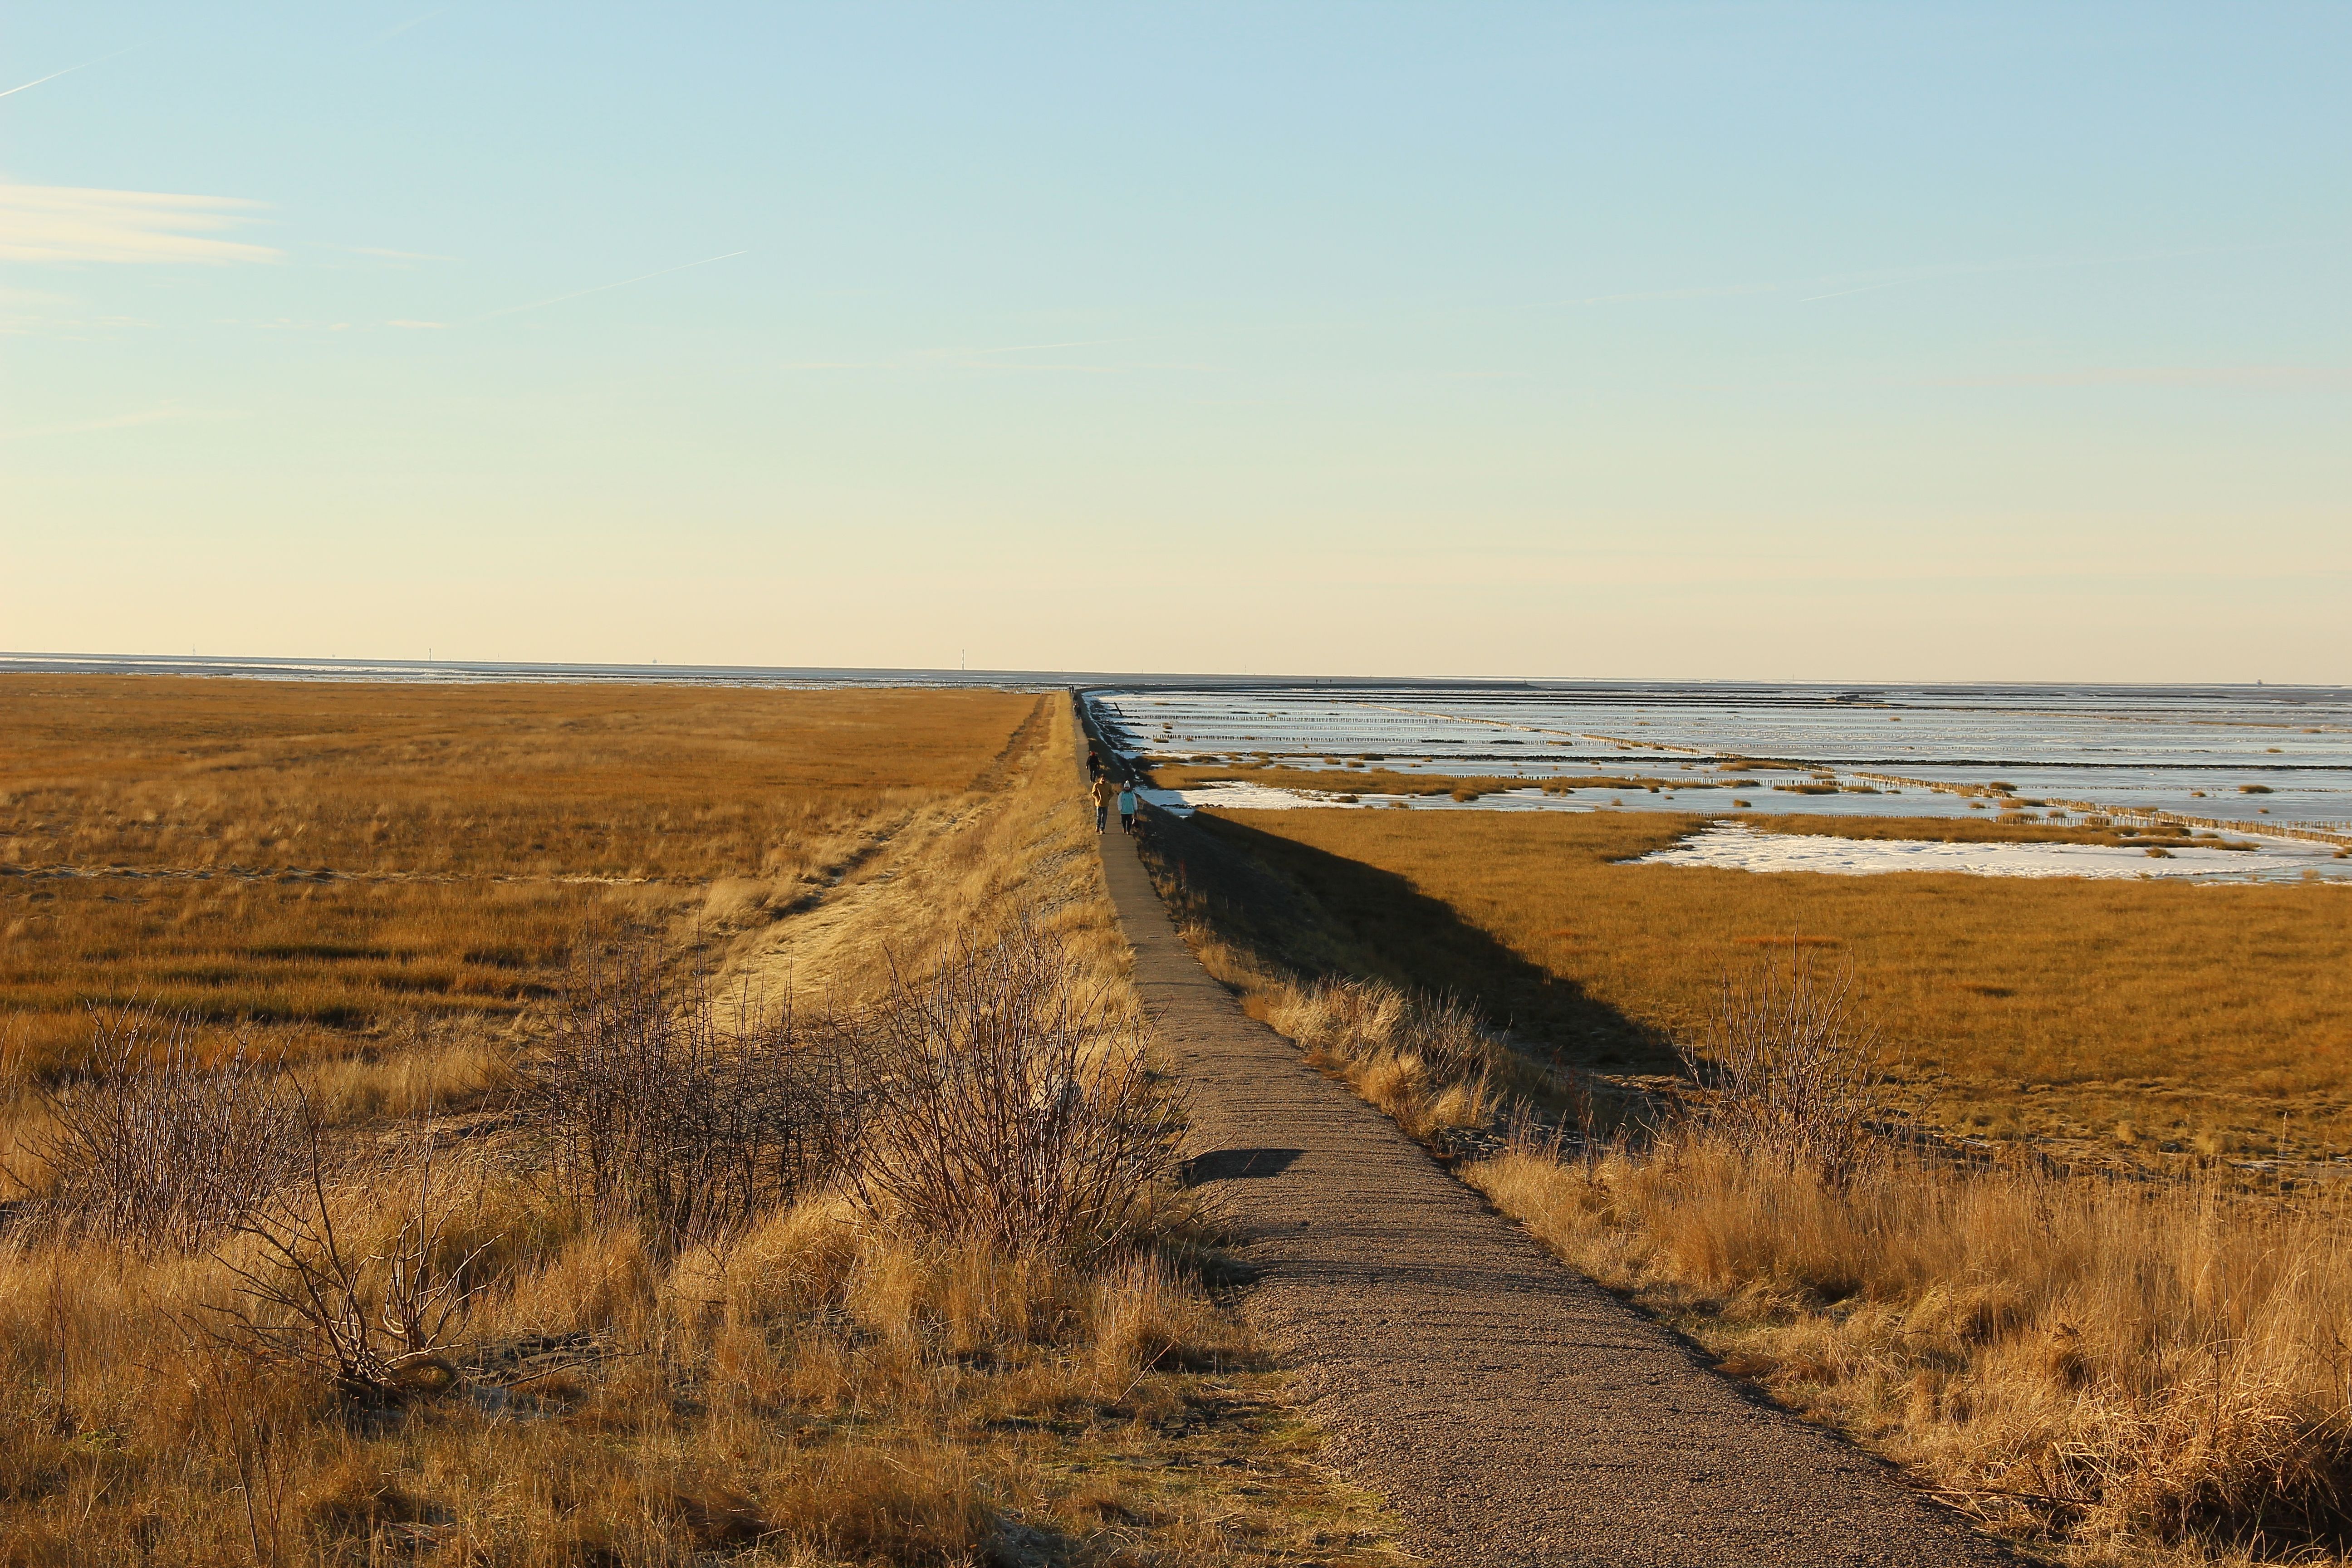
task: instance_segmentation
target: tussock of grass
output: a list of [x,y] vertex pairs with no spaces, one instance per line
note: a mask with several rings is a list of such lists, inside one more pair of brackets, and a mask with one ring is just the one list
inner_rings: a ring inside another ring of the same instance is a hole
[[1327,977],[1303,981],[1224,941],[1211,927],[1196,922],[1186,927],[1185,937],[1212,975],[1242,993],[1245,1010],[1302,1046],[1309,1064],[1345,1079],[1361,1097],[1381,1107],[1417,1138],[1441,1143],[1453,1129],[1486,1127],[1507,1087],[1548,1088],[1542,1075],[1458,1003],[1413,993],[1383,982]]

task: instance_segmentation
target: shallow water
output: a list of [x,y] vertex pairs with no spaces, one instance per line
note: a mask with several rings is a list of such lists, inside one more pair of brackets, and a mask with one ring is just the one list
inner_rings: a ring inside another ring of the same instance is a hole
[[[2000,805],[1982,792],[1995,783],[2014,786],[2011,805],[2064,821],[2095,812],[2161,811],[2268,829],[2352,830],[2352,692],[2343,689],[1936,686],[1853,688],[1701,683],[1578,685],[1528,683],[1516,686],[1261,687],[1239,689],[1139,685],[1088,693],[1116,742],[1132,752],[1323,768],[1363,755],[1393,771],[1546,778],[1598,772],[1672,780],[1682,788],[1590,790],[1551,798],[1513,792],[1472,803],[1475,809],[1654,809],[1874,816],[1987,816]],[[2296,870],[2352,876],[2352,865],[2322,854],[2295,856]],[[1742,758],[1801,763],[1797,771],[1722,772]],[[1789,786],[1828,779],[1836,794],[1794,793]],[[1462,809],[1443,799],[1411,801],[1415,809]]]

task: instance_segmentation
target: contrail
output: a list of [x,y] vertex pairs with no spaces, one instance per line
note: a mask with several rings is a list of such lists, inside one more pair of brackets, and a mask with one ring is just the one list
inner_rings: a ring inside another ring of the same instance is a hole
[[699,260],[530,303],[501,309],[473,319],[477,321],[483,321],[573,300],[751,253],[746,249],[716,256]]
[[5,98],[82,69],[105,63],[134,51],[138,45],[92,60],[80,63],[10,89],[0,90],[0,98]]
[[67,75],[98,62],[86,62],[77,65],[5,90],[0,90],[0,98],[7,97]]

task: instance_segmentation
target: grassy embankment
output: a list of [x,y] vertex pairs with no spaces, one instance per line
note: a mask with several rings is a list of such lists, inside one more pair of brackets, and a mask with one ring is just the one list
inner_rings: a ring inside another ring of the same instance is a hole
[[[0,1241],[0,1534],[8,1562],[585,1563],[1382,1560],[1375,1520],[1307,1462],[1312,1441],[1201,1284],[1198,1227],[1151,1175],[1150,1098],[1132,1076],[1133,1021],[1059,700],[982,693],[789,693],[20,681],[6,695],[26,745],[7,759],[5,864],[16,1203]],[[951,1095],[988,1079],[909,1075],[906,1042],[946,1016],[957,1042],[1009,1041],[1029,1071],[1067,1045],[1103,1146],[1041,1142],[1009,1098],[1014,1142],[1061,1192],[1111,1194],[1122,1240],[1105,1250],[1102,1215],[1020,1246],[908,1179],[974,1151],[919,1136],[908,1086]],[[373,1333],[373,1373],[337,1375],[332,1335],[268,1293],[310,1283],[370,1317],[437,1288],[478,1293],[416,1356]],[[158,993],[197,1022],[184,1059],[96,1079],[73,991],[101,997]],[[921,981],[961,940],[1027,986],[1024,1027],[989,1035],[967,989]],[[229,1088],[205,1070],[239,1034],[260,1058],[288,1057],[321,1126],[315,1169],[294,1101],[265,1075]],[[601,1011],[566,965],[581,922],[634,934],[647,970],[604,969]],[[74,1157],[75,1108],[126,1109],[137,1171]],[[213,1216],[197,1241],[106,1220],[118,1187]],[[830,992],[835,1023],[742,1016],[749,985]],[[723,1000],[709,1011],[657,1005],[656,971],[674,1002],[696,951]],[[227,1105],[226,1139],[186,1136],[175,1103]],[[224,1143],[294,1179],[264,1190],[221,1168]],[[1039,931],[1045,954],[1003,967],[992,943]],[[1074,1035],[1039,1022],[1093,994],[1102,1005]],[[918,988],[892,991],[882,951]]]
[[[1954,877],[1777,877],[1611,864],[1683,831],[1674,819],[1295,813],[1204,819],[1164,832],[1162,872],[1205,959],[1265,1017],[1423,1138],[1507,1118],[1516,1095],[1574,1121],[1580,1068],[1667,1069],[1667,1041],[1696,1042],[1719,1023],[1724,973],[1783,973],[1798,941],[1819,970],[1850,963],[1867,1024],[1937,1056],[1935,1071],[1980,1074],[1993,1128],[2028,1134],[2047,1095],[2110,1096],[2221,1148],[2234,1107],[2318,1109],[2332,1128],[2346,1016],[2341,889],[1992,881]],[[2352,1306],[2352,1223],[2326,1198],[2220,1186],[2194,1173],[2155,1183],[2058,1176],[2029,1162],[1971,1170],[1879,1144],[1853,1169],[1829,1170],[1784,1142],[1736,1136],[1699,1113],[1645,1141],[1524,1141],[1461,1172],[1569,1259],[1668,1319],[1784,1404],[1869,1442],[1978,1516],[2053,1559],[2084,1563],[2220,1562],[2281,1553],[2336,1562],[2352,1536],[2352,1405],[2341,1326]],[[1965,1126],[1968,1099],[1927,1079]]]

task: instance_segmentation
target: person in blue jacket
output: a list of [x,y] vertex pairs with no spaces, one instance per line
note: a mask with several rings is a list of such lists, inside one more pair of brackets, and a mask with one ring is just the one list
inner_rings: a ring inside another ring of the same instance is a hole
[[1123,830],[1131,834],[1134,830],[1135,814],[1138,808],[1138,798],[1135,782],[1131,778],[1122,781],[1118,799],[1118,805],[1121,819]]

